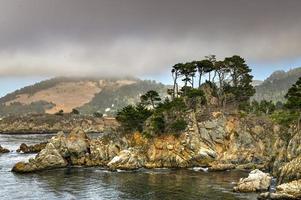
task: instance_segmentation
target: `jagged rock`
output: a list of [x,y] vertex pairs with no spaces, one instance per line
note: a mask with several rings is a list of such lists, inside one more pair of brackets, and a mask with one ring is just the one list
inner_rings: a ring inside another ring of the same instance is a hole
[[278,179],[278,183],[280,184],[283,183],[287,183],[287,182],[299,179],[301,179],[301,154],[300,156],[294,159],[288,163],[286,164],[281,168],[280,169],[280,174]]
[[252,171],[251,171],[248,177],[240,179],[240,180],[237,185],[233,190],[236,192],[245,192],[243,193],[250,192],[254,192],[267,191],[269,188],[271,183],[272,177],[268,174],[257,169]]
[[0,154],[3,153],[9,153],[10,151],[8,149],[4,148],[0,145]]
[[77,129],[72,130],[72,132],[66,136],[66,148],[67,148],[70,155],[75,155],[77,156],[82,155],[90,151],[89,147],[89,143],[90,139],[82,129],[77,128]]
[[15,165],[12,170],[12,171],[20,173],[24,173],[42,170],[56,168],[67,167],[68,163],[62,156],[52,143],[48,143],[44,149],[34,158],[36,159],[31,159],[28,163],[20,162]]
[[259,199],[263,199],[282,200],[292,200],[301,199],[301,179],[298,180],[294,181],[293,181],[289,183],[283,184],[276,187],[276,192],[274,193],[266,193],[260,194]]
[[28,154],[26,153],[37,153],[39,152],[46,147],[47,142],[44,142],[42,143],[37,144],[33,145],[28,145],[30,146],[26,145],[28,144],[22,143],[17,151],[17,152],[21,153],[20,152]]
[[110,169],[124,169],[129,170],[141,168],[144,164],[145,160],[144,156],[140,154],[139,150],[131,148],[127,149],[129,150],[124,150],[122,151],[116,156],[107,164]]

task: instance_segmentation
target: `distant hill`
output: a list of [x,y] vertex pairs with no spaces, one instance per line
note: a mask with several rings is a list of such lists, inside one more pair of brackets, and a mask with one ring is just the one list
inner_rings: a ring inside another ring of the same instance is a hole
[[164,96],[166,95],[167,87],[163,84],[152,81],[133,78],[72,78],[61,77],[43,81],[16,91],[0,98],[0,115],[4,116],[7,115],[26,114],[31,113],[48,113],[52,114],[62,110],[67,113],[72,111],[74,108],[85,114],[91,114],[95,112],[98,112],[109,115],[113,115],[119,109],[131,103],[135,103],[139,101],[140,95],[151,89],[156,90]]
[[284,95],[285,96],[289,88],[297,81],[300,76],[301,78],[301,66],[300,68],[296,68],[288,71],[287,72],[283,71],[276,71],[261,84],[257,86],[256,87],[256,93],[254,97],[252,98],[258,101],[264,100],[271,100],[275,102],[280,101],[285,101]]

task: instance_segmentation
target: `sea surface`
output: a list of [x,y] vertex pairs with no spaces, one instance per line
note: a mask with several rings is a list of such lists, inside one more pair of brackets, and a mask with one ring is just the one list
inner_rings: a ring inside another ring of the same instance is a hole
[[[33,134],[29,135],[0,135],[0,144],[4,147],[10,149],[11,153],[0,155],[0,200],[27,199],[33,200],[48,199],[52,200],[59,199],[64,199],[69,200],[73,199],[122,200],[188,200],[192,199],[211,200],[228,200],[243,199],[256,200],[257,194],[237,194],[232,192],[233,185],[242,177],[247,176],[247,172],[238,171],[218,172],[208,172],[198,169],[177,170],[169,169],[159,169],[149,170],[143,169],[129,172],[125,171],[112,172],[101,168],[75,168],[52,170],[29,174],[16,174],[11,172],[11,169],[16,162],[23,161],[35,156],[35,154],[19,154],[16,151],[21,143],[32,144],[39,143],[48,139],[54,135],[46,134]],[[91,136],[96,137],[97,133]]]

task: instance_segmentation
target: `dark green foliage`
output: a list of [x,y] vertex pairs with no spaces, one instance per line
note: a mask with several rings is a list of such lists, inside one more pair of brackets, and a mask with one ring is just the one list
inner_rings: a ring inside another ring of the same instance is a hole
[[[183,64],[179,63],[173,66],[172,73],[174,84],[172,93],[174,98],[179,96],[178,94],[185,96],[189,88],[194,88],[194,78],[196,73],[198,72],[199,78],[199,89],[202,85],[202,78],[205,77],[205,83],[210,83],[210,86],[213,88],[220,105],[226,106],[226,104],[230,103],[235,105],[239,105],[239,103],[246,102],[255,94],[255,90],[252,85],[252,81],[253,77],[251,74],[251,70],[242,57],[235,55],[234,56],[225,58],[224,61],[217,61],[215,55],[207,56],[205,60],[198,61],[194,61]],[[179,94],[178,87],[178,81],[179,76],[185,84],[180,93]],[[216,82],[216,78],[218,79]]]
[[151,125],[155,133],[160,134],[164,133],[165,129],[165,122],[164,115],[161,113],[154,115],[153,119],[152,117],[151,120]]
[[139,104],[137,106],[129,105],[125,107],[121,110],[117,112],[116,120],[120,123],[123,129],[127,132],[139,131],[142,132],[144,123],[148,117],[149,118],[151,116],[152,112],[145,108],[143,105]]
[[285,107],[289,109],[293,109],[300,110],[301,108],[301,76],[296,83],[288,90],[288,92],[285,97],[287,100]]
[[78,115],[81,113],[76,109],[72,109],[72,110],[71,114]]
[[174,121],[171,125],[171,131],[176,132],[174,133],[178,133],[185,130],[187,127],[187,122],[183,119],[178,119]]
[[264,100],[260,102],[259,109],[260,111],[266,114],[272,114],[274,112],[276,108],[275,104],[271,101],[268,101]]
[[227,99],[227,101],[233,101],[238,102],[247,101],[255,94],[255,90],[253,86],[252,87],[252,82],[253,76],[249,73],[251,73],[251,69],[246,64],[244,59],[239,56],[235,55],[234,56],[226,58],[225,58],[224,62],[228,69],[229,69],[231,78],[231,82],[227,84],[225,88],[225,92],[233,94],[233,99]]
[[146,106],[152,106],[152,108],[156,108],[155,107],[161,100],[159,93],[153,90],[149,90],[151,91],[147,91],[144,95],[143,94],[140,98],[142,104]]
[[298,120],[300,113],[295,111],[284,110],[280,110],[275,112],[271,115],[271,117],[275,122],[284,126],[285,126],[289,127],[294,121],[295,123],[297,119]]
[[196,109],[197,104],[201,105],[205,105],[206,103],[206,98],[204,92],[199,87],[198,89],[186,86],[185,88],[185,86],[181,89],[185,95],[187,104],[190,109]]

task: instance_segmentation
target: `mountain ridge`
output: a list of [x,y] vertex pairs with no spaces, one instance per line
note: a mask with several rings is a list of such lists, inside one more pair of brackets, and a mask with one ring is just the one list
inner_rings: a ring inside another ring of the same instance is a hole
[[[91,77],[58,77],[39,82],[30,86],[25,87],[8,94],[0,99],[0,114],[5,115],[35,113],[44,113],[53,114],[61,110],[68,113],[74,109],[78,109],[85,114],[91,114],[95,112],[99,112],[110,115],[114,113],[123,106],[129,103],[136,103],[139,99],[140,95],[147,91],[152,89],[157,90],[164,95],[167,87],[160,83],[154,81],[142,80],[132,77],[113,78]],[[125,90],[129,95],[121,91]]]
[[276,102],[279,101],[284,102],[285,100],[285,96],[289,88],[297,81],[300,76],[301,78],[301,67],[299,67],[286,71],[282,70],[278,70],[274,72],[266,79],[259,85],[255,87],[256,91],[256,93],[252,99],[259,101],[264,100]]

